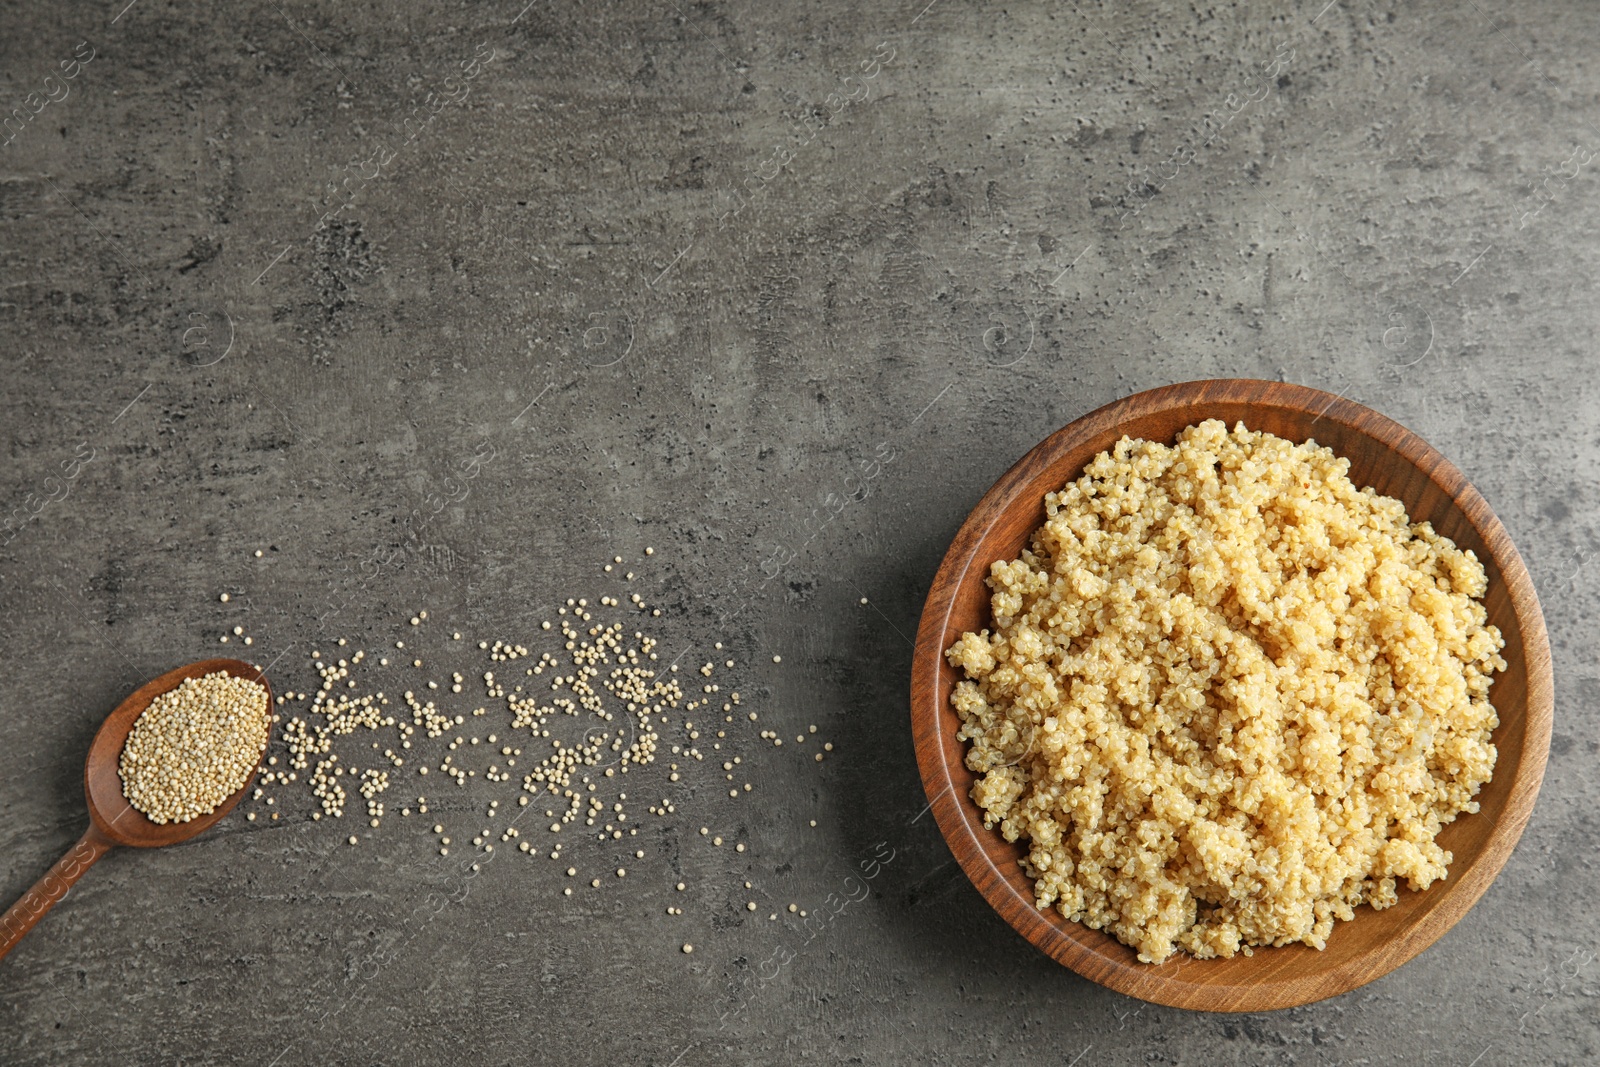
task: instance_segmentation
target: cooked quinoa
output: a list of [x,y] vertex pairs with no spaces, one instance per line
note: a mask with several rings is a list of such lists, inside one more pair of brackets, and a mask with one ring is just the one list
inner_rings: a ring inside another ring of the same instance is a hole
[[1442,826],[1479,807],[1473,798],[1493,773],[1497,716],[1487,694],[1505,642],[1480,603],[1488,582],[1477,556],[1408,517],[1401,503],[1348,480],[1349,462],[1311,440],[1303,444],[1211,420],[1183,430],[1175,447],[1125,437],[1061,491],[1045,496],[1047,518],[1019,559],[993,563],[988,580],[995,630],[964,634],[946,654],[966,675],[951,696],[978,780],[970,795],[1009,841],[1025,841],[1038,906],[1111,933],[1153,963],[1180,949],[1202,958],[1300,942],[1322,949],[1334,924],[1363,902],[1380,909],[1396,903],[1399,880],[1418,891],[1445,877],[1452,856],[1434,841]]

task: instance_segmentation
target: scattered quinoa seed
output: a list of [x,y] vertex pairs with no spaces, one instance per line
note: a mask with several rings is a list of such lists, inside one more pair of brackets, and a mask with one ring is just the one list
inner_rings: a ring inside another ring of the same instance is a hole
[[[428,799],[419,796],[399,809],[403,818],[415,808],[441,857],[468,845],[491,858],[497,845],[536,860],[546,854],[571,880],[562,895],[572,897],[581,861],[627,879],[628,869],[569,849],[635,838],[652,817],[667,820],[679,813],[675,802],[651,791],[682,781],[694,789],[697,762],[719,765],[731,798],[741,796],[734,774],[756,770],[736,753],[747,739],[735,715],[758,716],[716,673],[736,668],[736,658],[717,640],[715,657],[687,667],[703,675],[691,686],[656,638],[626,625],[624,612],[662,616],[639,593],[558,600],[557,618],[535,619],[544,648],[532,650],[505,638],[475,642],[492,670],[440,667],[391,635],[368,650],[341,637],[331,659],[314,650],[309,659],[319,679],[277,697],[279,717],[263,702],[267,724],[256,757],[263,787],[301,780],[319,801],[311,821],[352,815],[378,830],[385,812],[383,793],[408,759],[419,776],[437,772],[458,788],[483,783],[519,783],[518,812],[533,805],[552,835],[542,846],[520,838],[516,823],[477,830],[461,825],[462,846],[454,846],[443,822],[427,823]],[[646,781],[639,811],[626,806],[630,795],[612,790],[657,763],[670,761],[657,787]],[[361,666],[390,667],[389,648],[405,681],[391,697],[376,688]],[[468,789],[451,811],[495,815],[504,803]],[[244,626],[228,623],[220,640],[250,645]],[[588,717],[583,728],[555,732],[564,715]],[[420,627],[428,612],[401,616],[400,626]],[[484,730],[461,729],[468,717],[485,717]],[[707,825],[699,830],[715,847],[725,843]],[[270,806],[276,802],[258,789],[253,799]],[[275,744],[271,758],[259,754],[268,739]],[[629,846],[635,860],[644,861],[646,849]],[[738,853],[748,853],[747,844],[728,839]],[[682,916],[687,909],[669,905],[666,914]],[[602,889],[603,877],[590,877],[591,888]],[[345,832],[352,847],[365,836]],[[625,571],[618,556],[606,569]],[[707,822],[722,820],[718,812],[706,811]],[[366,732],[391,729],[386,738]]]

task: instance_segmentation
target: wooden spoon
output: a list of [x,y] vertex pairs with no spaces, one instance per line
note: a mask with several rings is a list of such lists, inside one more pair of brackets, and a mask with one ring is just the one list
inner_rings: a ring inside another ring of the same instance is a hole
[[266,688],[269,713],[272,705],[270,686],[261,671],[249,664],[233,659],[212,659],[177,668],[143,685],[119,705],[102,724],[91,745],[85,764],[84,778],[90,825],[77,843],[0,918],[0,958],[4,957],[53,905],[59,902],[83,873],[115,845],[145,848],[175,844],[196,836],[224,817],[252,786],[257,772],[253,769],[245,783],[211,813],[184,823],[155,824],[130,805],[124,795],[118,769],[121,752],[136,720],[157,696],[173,689],[186,680],[221,671],[256,682]]

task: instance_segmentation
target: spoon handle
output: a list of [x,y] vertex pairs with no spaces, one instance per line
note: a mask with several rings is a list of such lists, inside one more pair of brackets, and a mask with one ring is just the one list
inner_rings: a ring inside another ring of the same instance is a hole
[[15,945],[43,916],[50,908],[60,901],[83,873],[113,847],[113,843],[91,823],[76,845],[70,849],[15,903],[0,918],[0,958],[4,958]]

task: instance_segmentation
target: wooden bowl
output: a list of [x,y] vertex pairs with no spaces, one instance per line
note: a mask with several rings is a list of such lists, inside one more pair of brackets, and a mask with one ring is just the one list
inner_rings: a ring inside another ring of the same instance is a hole
[[[1506,861],[1532,812],[1546,763],[1552,724],[1553,693],[1548,638],[1534,586],[1506,531],[1482,496],[1448,460],[1405,427],[1361,405],[1311,388],[1274,382],[1229,379],[1184,383],[1143,392],[1104,406],[1051,435],[1020,460],[988,491],[960,528],[933,581],[920,622],[912,672],[912,724],[919,767],[935,818],[960,865],[989,903],[1032,944],[1086,978],[1131,996],[1159,1004],[1210,1011],[1256,1011],[1301,1005],[1356,989],[1410,960],[1451,928],[1481,896]],[[1312,438],[1350,461],[1350,480],[1404,502],[1412,522],[1429,520],[1438,532],[1477,554],[1488,576],[1487,614],[1504,635],[1506,670],[1496,675],[1489,693],[1501,720],[1492,737],[1499,753],[1492,780],[1479,794],[1480,812],[1461,816],[1442,831],[1437,842],[1454,856],[1446,879],[1419,893],[1401,887],[1399,903],[1381,911],[1362,905],[1352,920],[1337,924],[1322,951],[1302,945],[1257,949],[1252,956],[1200,961],[1179,953],[1160,965],[1144,964],[1114,937],[1035,906],[1032,881],[1018,865],[1026,850],[986,828],[969,791],[976,777],[964,764],[967,744],[956,739],[960,720],[948,701],[961,672],[948,665],[943,654],[963,633],[992,625],[986,576],[991,562],[1016,558],[1045,518],[1043,497],[1078,477],[1088,462],[1123,436],[1172,443],[1183,428],[1213,417],[1299,442]]]

